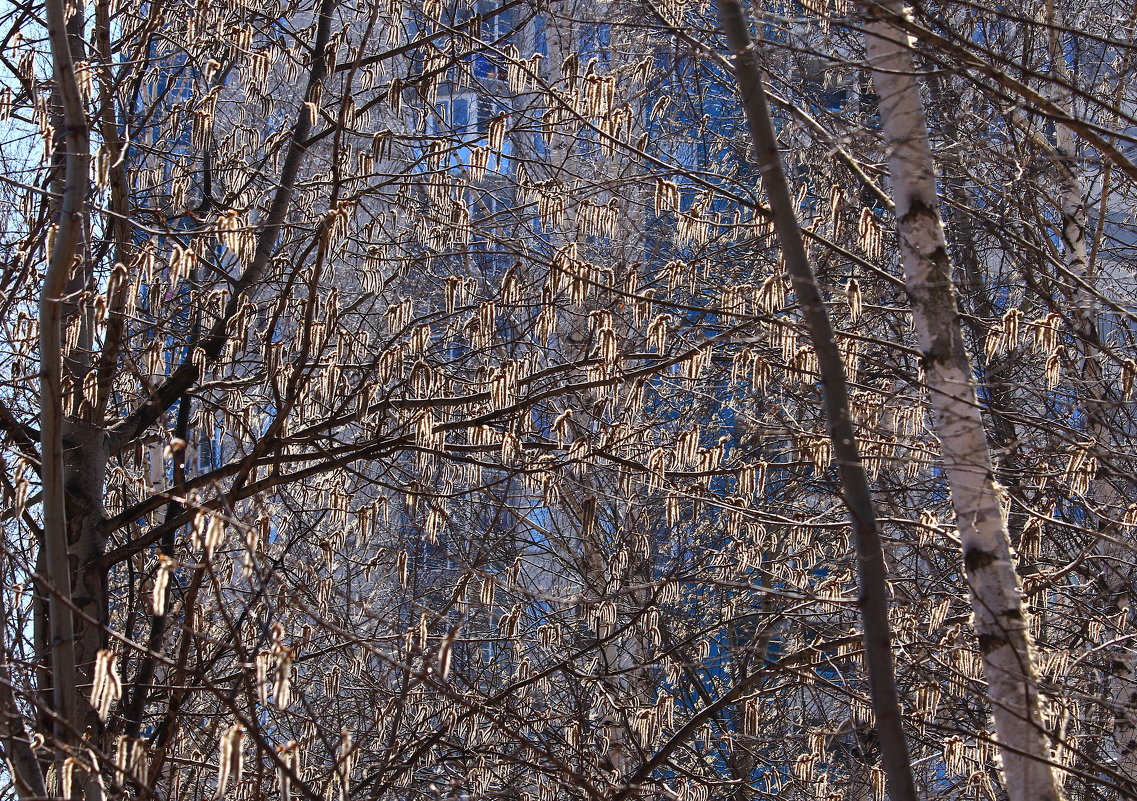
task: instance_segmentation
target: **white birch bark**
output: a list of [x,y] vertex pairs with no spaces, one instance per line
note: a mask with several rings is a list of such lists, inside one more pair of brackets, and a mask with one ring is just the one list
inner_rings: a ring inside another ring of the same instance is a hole
[[963,340],[949,257],[939,212],[933,160],[910,44],[900,25],[904,13],[902,3],[890,0],[867,7],[866,49],[880,106],[881,121],[892,181],[901,260],[942,450],[942,456],[961,540],[974,617],[1003,761],[1005,787],[1011,801],[1056,801],[1062,798],[1061,787],[1050,765],[1050,750],[1041,720],[1039,691],[1028,622],[984,431],[970,359]]

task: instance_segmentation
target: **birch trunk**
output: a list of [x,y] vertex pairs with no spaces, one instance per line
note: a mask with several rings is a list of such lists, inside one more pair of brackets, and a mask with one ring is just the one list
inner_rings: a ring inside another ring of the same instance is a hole
[[913,53],[901,24],[904,12],[901,2],[889,1],[867,6],[866,50],[880,104],[881,121],[893,186],[900,255],[939,436],[943,460],[962,545],[975,622],[1001,751],[1007,793],[1011,801],[1058,801],[1063,794],[1050,763],[1050,751],[1041,718],[1041,703],[1027,618],[981,416],[970,357],[963,340],[949,258],[938,207],[934,167],[922,101],[914,75]]

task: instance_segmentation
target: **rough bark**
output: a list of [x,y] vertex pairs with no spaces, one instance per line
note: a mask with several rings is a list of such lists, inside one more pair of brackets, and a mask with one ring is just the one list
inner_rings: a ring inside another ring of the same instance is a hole
[[1027,618],[978,403],[970,357],[963,340],[949,257],[939,212],[933,161],[922,101],[914,75],[914,63],[907,35],[900,26],[905,11],[898,1],[867,6],[866,48],[880,105],[881,121],[892,180],[900,253],[947,478],[962,544],[974,618],[1001,749],[1006,787],[1010,801],[1056,801],[1063,796],[1050,762],[1050,752],[1040,713],[1040,699]]
[[833,451],[838,467],[843,498],[850,515],[857,554],[866,666],[889,793],[893,801],[917,798],[903,727],[896,685],[888,611],[888,588],[883,549],[868,480],[861,458],[849,407],[847,379],[835,335],[810,265],[781,159],[768,103],[765,82],[741,4],[736,0],[718,0],[719,13],[734,59],[734,70],[768,201],[773,212],[775,232],[818,360]]

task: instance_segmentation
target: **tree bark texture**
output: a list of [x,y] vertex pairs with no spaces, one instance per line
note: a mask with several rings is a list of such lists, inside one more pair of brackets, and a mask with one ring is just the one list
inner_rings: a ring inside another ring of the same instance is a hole
[[898,1],[867,6],[866,48],[880,107],[881,121],[892,181],[901,260],[941,446],[943,462],[962,544],[975,624],[1002,756],[1006,789],[1011,801],[1057,801],[1063,794],[1050,762],[1050,751],[1041,718],[1041,703],[1029,627],[978,401],[970,357],[964,343],[946,241],[939,212],[934,167],[922,101],[915,77],[911,45],[899,23],[905,11]]
[[[71,50],[67,12],[63,0],[47,0],[45,7],[62,128],[55,131],[64,154],[61,188],[54,241],[48,260],[39,307],[40,391],[40,415],[43,499],[44,584],[49,595],[49,642],[55,741],[58,776],[69,744],[82,734],[78,710],[79,704],[75,634],[68,536],[64,438],[66,420],[63,385],[63,328],[66,290],[81,248],[89,171],[89,136],[84,105]],[[67,796],[70,788],[60,788],[61,794]]]

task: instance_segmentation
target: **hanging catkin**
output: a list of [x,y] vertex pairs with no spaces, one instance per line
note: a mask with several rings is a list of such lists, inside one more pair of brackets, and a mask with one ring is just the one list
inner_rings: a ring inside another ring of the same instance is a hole
[[215,798],[222,798],[231,783],[238,783],[242,780],[243,764],[242,750],[245,728],[240,723],[236,723],[225,731],[219,742],[217,789]]

